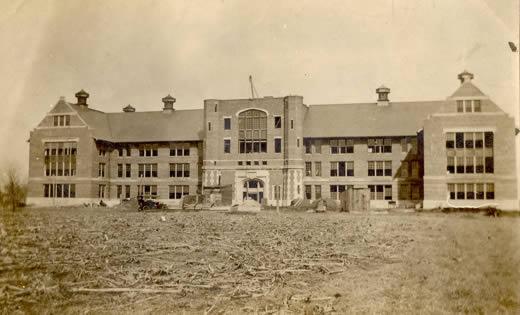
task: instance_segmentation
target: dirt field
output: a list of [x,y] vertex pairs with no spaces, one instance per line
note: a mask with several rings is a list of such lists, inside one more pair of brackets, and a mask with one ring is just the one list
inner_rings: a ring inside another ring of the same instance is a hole
[[520,218],[488,218],[479,214],[418,214],[412,213],[368,214],[265,212],[254,215],[238,215],[214,212],[160,212],[142,213],[104,209],[34,209],[0,215],[0,308],[3,313],[77,313],[88,314],[111,313],[235,313],[280,314],[369,313],[520,313]]

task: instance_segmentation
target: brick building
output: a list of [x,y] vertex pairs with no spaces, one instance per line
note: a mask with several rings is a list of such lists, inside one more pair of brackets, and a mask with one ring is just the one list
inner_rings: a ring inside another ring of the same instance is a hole
[[169,95],[163,99],[163,110],[140,113],[129,105],[117,113],[105,113],[91,108],[87,102],[89,94],[82,90],[76,94],[77,102],[69,103],[62,98],[30,134],[29,189],[28,203],[40,205],[63,205],[103,201],[111,203],[141,194],[176,206],[184,195],[203,193],[226,204],[236,204],[248,197],[269,205],[286,205],[296,198],[338,198],[343,191],[349,191],[357,198],[368,198],[372,208],[421,205],[426,209],[438,207],[494,205],[503,209],[517,209],[514,119],[505,113],[472,83],[473,75],[465,71],[457,76],[462,83],[450,97],[440,101],[391,102],[388,97],[391,90],[383,86],[376,89],[377,101],[372,103],[320,105],[305,105],[301,96],[270,97],[249,99],[205,100],[203,109],[179,110],[174,109],[175,98]]

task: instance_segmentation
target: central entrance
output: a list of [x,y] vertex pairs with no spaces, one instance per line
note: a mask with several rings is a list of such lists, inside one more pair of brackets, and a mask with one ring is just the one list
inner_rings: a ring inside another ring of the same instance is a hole
[[243,193],[243,200],[246,200],[251,199],[256,201],[261,204],[264,194],[264,182],[258,179],[248,179],[244,181],[243,188],[244,188]]

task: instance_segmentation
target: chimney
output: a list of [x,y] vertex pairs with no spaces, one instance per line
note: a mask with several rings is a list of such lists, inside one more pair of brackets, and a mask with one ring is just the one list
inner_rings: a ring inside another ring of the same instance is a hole
[[82,107],[88,107],[87,100],[87,99],[89,96],[89,94],[82,89],[83,90],[81,90],[75,94],[75,95],[77,99],[77,105],[79,105]]
[[377,105],[380,106],[388,106],[389,104],[388,94],[390,93],[390,89],[383,85],[375,90],[378,95]]
[[135,108],[133,107],[129,104],[127,106],[123,108],[123,112],[135,112]]
[[162,98],[162,102],[164,103],[163,111],[166,112],[173,112],[174,110],[173,105],[176,101],[176,99],[169,94],[166,97]]
[[458,74],[458,78],[461,82],[461,84],[463,84],[467,82],[470,82],[474,77],[475,76],[471,73],[465,70],[462,73]]

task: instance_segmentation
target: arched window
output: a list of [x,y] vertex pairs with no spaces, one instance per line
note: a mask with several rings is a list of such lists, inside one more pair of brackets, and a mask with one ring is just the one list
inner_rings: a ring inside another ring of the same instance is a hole
[[260,110],[251,109],[240,113],[238,117],[239,123],[239,153],[254,153],[267,152],[267,114]]

